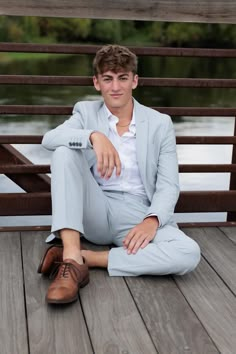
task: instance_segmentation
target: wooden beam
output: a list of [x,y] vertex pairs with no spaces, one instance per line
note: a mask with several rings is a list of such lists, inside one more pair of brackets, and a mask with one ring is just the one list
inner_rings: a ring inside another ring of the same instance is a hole
[[[205,212],[213,212],[236,211],[236,205],[235,201],[236,197],[236,191],[182,191],[179,200],[176,206],[175,212],[179,213],[188,212],[186,213]],[[41,192],[39,193],[0,193],[0,216],[21,215],[51,215],[51,196],[49,192]]]
[[191,1],[181,0],[173,0],[169,1],[163,0],[119,0],[115,1],[111,0],[92,1],[82,0],[49,0],[45,1],[25,0],[1,0],[0,7],[0,15],[25,16],[38,16],[61,17],[74,17],[83,18],[106,19],[141,20],[182,22],[224,23],[236,23],[236,2],[229,0],[214,1],[210,0]]
[[[11,171],[6,172],[6,176],[27,192],[46,192],[50,191],[50,177],[45,175],[41,175],[23,174],[20,175]],[[23,164],[34,166],[30,160],[29,160],[16,149],[12,146],[8,144],[3,144],[5,145],[0,145],[0,157],[1,165],[11,166],[13,165],[17,168],[22,168]]]

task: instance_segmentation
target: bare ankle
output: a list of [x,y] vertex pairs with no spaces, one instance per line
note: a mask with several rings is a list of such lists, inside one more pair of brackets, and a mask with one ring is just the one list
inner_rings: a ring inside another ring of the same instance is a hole
[[97,251],[85,250],[81,250],[81,255],[86,259],[87,263],[90,268],[94,267],[98,267],[107,268],[108,262],[108,251]]

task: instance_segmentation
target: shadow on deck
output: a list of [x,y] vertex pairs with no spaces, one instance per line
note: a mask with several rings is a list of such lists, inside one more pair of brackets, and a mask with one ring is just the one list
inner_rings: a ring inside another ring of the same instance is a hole
[[45,247],[44,240],[47,232],[1,232],[1,256],[0,260],[1,272],[1,327],[0,336],[1,354],[91,354],[117,354],[192,353],[200,354],[221,353],[234,354],[236,350],[236,304],[235,300],[236,288],[236,228],[211,228],[185,229],[185,232],[200,244],[203,256],[200,264],[196,271],[181,277],[153,277],[149,276],[133,278],[109,277],[106,271],[97,269],[90,270],[90,284],[80,291],[79,301],[70,305],[52,307],[45,304],[45,294],[50,280],[37,274],[37,267]]

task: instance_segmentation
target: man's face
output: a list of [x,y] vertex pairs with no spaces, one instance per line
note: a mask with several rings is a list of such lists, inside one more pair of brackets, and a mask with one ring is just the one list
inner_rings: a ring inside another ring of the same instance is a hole
[[118,109],[123,108],[132,102],[132,90],[136,88],[138,83],[138,75],[134,75],[132,72],[128,72],[122,71],[115,73],[111,71],[107,71],[102,74],[98,74],[98,77],[94,76],[93,79],[94,85],[97,91],[100,91],[108,108],[112,111],[112,109]]

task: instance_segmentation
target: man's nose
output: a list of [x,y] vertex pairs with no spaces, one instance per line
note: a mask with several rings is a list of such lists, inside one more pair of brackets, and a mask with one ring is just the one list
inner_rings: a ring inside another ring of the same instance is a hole
[[112,90],[117,91],[120,89],[120,84],[118,80],[113,80],[112,83]]

